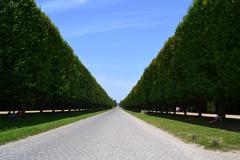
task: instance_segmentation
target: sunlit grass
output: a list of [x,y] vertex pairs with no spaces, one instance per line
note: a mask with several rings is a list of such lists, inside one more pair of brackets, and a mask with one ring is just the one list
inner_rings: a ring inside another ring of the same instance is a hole
[[[165,117],[149,115],[145,114],[128,111],[127,112],[136,117],[144,121],[164,130],[172,134],[186,142],[191,143],[195,143],[208,149],[219,150],[223,151],[236,150],[240,150],[240,132],[235,132],[217,128],[214,128],[206,126],[188,123],[184,122],[180,120],[173,120]],[[197,121],[202,120],[200,119],[196,119]],[[176,116],[174,115],[168,115],[171,116]],[[184,118],[184,116],[181,117]],[[194,139],[193,137],[194,134]]]
[[102,113],[106,111],[98,111],[100,112],[95,112],[91,113],[87,112],[71,112],[57,113],[29,114],[22,118],[20,118],[10,119],[5,116],[0,116],[0,144],[3,144],[9,142],[14,141],[43,132],[56,128],[87,118],[93,116],[94,116]]

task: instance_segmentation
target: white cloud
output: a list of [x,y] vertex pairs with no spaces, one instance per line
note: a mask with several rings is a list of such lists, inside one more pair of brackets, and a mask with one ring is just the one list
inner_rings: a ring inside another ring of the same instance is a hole
[[81,30],[74,32],[76,33],[72,33],[72,36],[77,35],[77,36],[87,34],[94,33],[105,32],[115,30],[126,28],[135,27],[139,25],[139,24],[133,21],[120,21],[116,22],[108,23],[104,24],[92,25],[88,27],[80,29]]
[[143,27],[150,26],[154,26],[159,25],[164,23],[160,22],[143,22],[135,20],[124,20],[122,21],[117,21],[109,23],[105,23],[92,25],[89,26],[67,34],[66,36],[71,38],[72,37],[82,36],[83,35],[97,33],[107,32],[111,31],[124,29],[129,28]]
[[40,5],[43,10],[46,11],[50,12],[53,11],[60,11],[68,9],[71,9],[77,7],[86,3],[88,1],[86,0],[50,0]]

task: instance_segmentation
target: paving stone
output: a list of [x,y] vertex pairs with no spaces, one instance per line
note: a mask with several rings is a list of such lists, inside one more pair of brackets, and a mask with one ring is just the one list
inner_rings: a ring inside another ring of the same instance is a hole
[[100,115],[90,118],[56,129],[15,142],[0,146],[0,160],[240,160],[240,154],[228,153],[224,153],[205,150],[194,145],[187,144],[161,130],[149,125],[144,122],[133,117],[120,109],[115,109]]

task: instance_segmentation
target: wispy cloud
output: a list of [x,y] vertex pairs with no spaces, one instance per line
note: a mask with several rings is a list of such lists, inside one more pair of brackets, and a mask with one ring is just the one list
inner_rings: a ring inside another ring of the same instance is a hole
[[43,0],[43,2],[39,3],[40,7],[46,12],[60,12],[62,11],[71,9],[76,8],[86,3],[91,4],[90,7],[91,9],[96,7],[100,7],[108,5],[115,5],[127,1],[125,0]]
[[154,26],[159,25],[164,23],[160,22],[143,22],[136,20],[121,20],[119,21],[115,21],[107,23],[103,23],[99,24],[91,25],[87,27],[78,29],[78,30],[71,32],[66,35],[68,37],[76,37],[89,34],[97,33],[108,32],[112,31],[125,29],[130,28],[143,27],[150,26]]
[[40,7],[45,11],[51,12],[54,11],[60,11],[74,8],[84,4],[87,3],[88,0],[49,0],[46,2],[41,4]]

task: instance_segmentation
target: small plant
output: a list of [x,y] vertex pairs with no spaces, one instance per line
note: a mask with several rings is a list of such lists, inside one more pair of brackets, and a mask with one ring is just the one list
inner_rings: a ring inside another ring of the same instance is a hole
[[192,138],[193,142],[194,141],[198,140],[198,134],[193,133]]
[[219,147],[221,143],[220,139],[216,139],[212,140],[212,145],[214,148],[218,148]]

